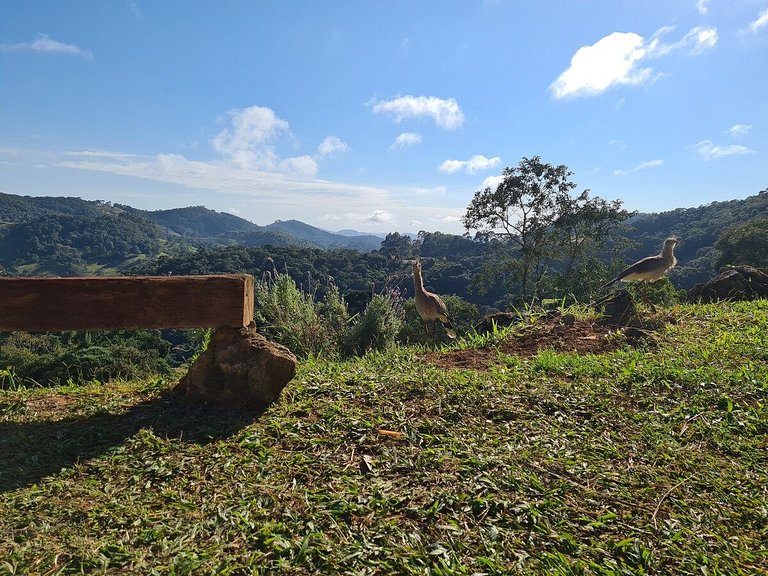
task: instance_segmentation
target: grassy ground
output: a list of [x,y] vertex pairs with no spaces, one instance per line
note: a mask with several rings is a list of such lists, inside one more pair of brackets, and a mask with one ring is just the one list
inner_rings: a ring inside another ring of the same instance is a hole
[[72,388],[0,391],[0,574],[524,574],[768,574],[768,301],[727,305],[687,306],[663,311],[668,322],[660,330],[657,347],[583,355],[545,350],[527,359],[499,353],[498,362],[485,370],[449,370],[428,364],[413,348],[346,363],[304,362],[279,401],[260,416],[208,411],[174,397],[173,382],[161,380]]

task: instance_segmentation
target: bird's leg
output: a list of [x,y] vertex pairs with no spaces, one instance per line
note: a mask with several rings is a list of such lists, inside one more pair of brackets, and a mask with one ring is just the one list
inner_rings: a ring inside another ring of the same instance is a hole
[[642,280],[641,284],[643,299],[644,303],[651,309],[651,311],[655,313],[656,309],[654,305],[650,300],[647,293],[648,287],[648,282]]
[[426,341],[429,342],[429,332],[427,326],[427,320],[425,319],[423,319],[423,323],[425,332]]

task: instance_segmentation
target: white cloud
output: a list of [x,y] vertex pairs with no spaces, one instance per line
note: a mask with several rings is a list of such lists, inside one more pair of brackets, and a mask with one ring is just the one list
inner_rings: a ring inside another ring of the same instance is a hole
[[654,168],[662,165],[664,160],[657,159],[644,162],[628,170],[615,170],[613,175],[621,176],[647,169]]
[[749,24],[748,28],[751,32],[756,33],[763,27],[768,26],[768,8],[767,8],[760,12],[757,18]]
[[[61,171],[65,178],[78,178],[69,171],[87,171],[111,176],[134,178],[143,180],[148,184],[134,183],[137,189],[152,188],[152,202],[162,201],[174,205],[189,205],[187,199],[195,197],[194,204],[204,203],[217,210],[238,206],[243,217],[261,222],[275,219],[296,218],[312,223],[327,217],[343,226],[379,231],[400,229],[399,223],[415,219],[423,223],[421,227],[431,230],[453,231],[451,222],[440,220],[447,215],[459,218],[464,214],[460,206],[454,209],[444,186],[388,188],[320,179],[317,175],[322,151],[340,149],[339,141],[331,140],[307,154],[287,158],[279,155],[277,144],[288,137],[295,144],[286,121],[278,117],[268,108],[253,107],[231,112],[224,117],[228,124],[208,141],[208,158],[203,150],[197,150],[195,159],[185,157],[183,152],[151,155],[92,149],[64,152],[32,152],[8,148],[0,149],[0,165],[36,167]],[[116,192],[113,201],[128,202]]]
[[231,119],[232,127],[223,130],[210,141],[214,150],[237,166],[244,168],[274,170],[278,163],[278,158],[271,143],[275,137],[282,133],[289,134],[289,123],[277,117],[272,109],[266,107],[252,106],[241,110],[230,111],[228,115]]
[[329,136],[322,141],[318,148],[318,155],[321,157],[331,157],[339,153],[344,153],[349,150],[349,146],[336,136]]
[[687,49],[690,54],[698,54],[712,48],[716,45],[719,38],[715,28],[702,27],[693,27],[682,39],[675,42],[669,43],[663,43],[662,37],[674,31],[674,27],[664,27],[656,32],[647,45],[647,56],[650,58],[657,58],[668,54],[674,51]]
[[410,146],[419,144],[422,142],[422,138],[421,134],[417,133],[409,132],[404,132],[397,136],[394,143],[390,147],[390,149],[404,148]]
[[366,219],[370,221],[379,223],[390,222],[392,221],[392,215],[384,209],[378,209],[373,211]]
[[44,34],[39,34],[35,41],[10,44],[0,43],[0,52],[25,52],[48,53],[55,53],[73,55],[82,57],[86,59],[92,59],[94,55],[90,52],[82,49],[75,45],[63,43],[55,40]]
[[279,165],[279,168],[282,173],[302,178],[311,178],[315,176],[318,170],[317,162],[311,156],[305,155],[297,157],[282,159]]
[[397,123],[413,118],[431,118],[437,126],[449,130],[455,130],[462,126],[464,121],[464,116],[455,98],[443,99],[432,96],[414,96],[408,95],[387,101],[370,101],[372,112],[376,114],[383,112],[393,114]]
[[696,5],[697,9],[700,14],[705,15],[708,13],[708,8],[709,0],[698,0]]
[[754,150],[742,145],[718,145],[709,140],[702,140],[693,147],[703,159],[708,160],[716,159],[728,156],[739,155],[754,154]]
[[726,131],[732,136],[737,137],[746,136],[750,132],[752,128],[752,124],[736,124],[732,126]]
[[475,174],[476,172],[486,170],[495,166],[501,162],[499,157],[488,158],[482,155],[474,155],[468,160],[445,160],[438,168],[441,172],[453,173],[464,170],[470,174]]
[[501,175],[496,176],[490,176],[484,179],[482,185],[482,189],[490,188],[494,191],[498,186],[505,178]]
[[561,98],[597,95],[615,86],[651,84],[661,76],[649,66],[643,66],[648,60],[663,56],[677,50],[686,49],[692,54],[699,53],[716,45],[718,38],[716,28],[694,27],[681,39],[672,43],[664,43],[661,38],[675,29],[672,27],[662,27],[646,42],[643,37],[635,33],[614,32],[602,38],[592,45],[579,48],[571,59],[571,65],[550,86],[550,91],[555,98]]
[[414,193],[421,196],[440,196],[445,195],[446,191],[446,187],[441,185],[432,188],[428,188],[418,187],[414,189]]

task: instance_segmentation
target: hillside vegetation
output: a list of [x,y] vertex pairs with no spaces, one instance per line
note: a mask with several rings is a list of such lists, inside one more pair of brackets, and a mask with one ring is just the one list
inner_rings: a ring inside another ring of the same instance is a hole
[[[768,301],[745,303],[676,306],[645,317],[657,336],[639,348],[628,347],[617,334],[602,336],[614,344],[598,354],[576,354],[553,342],[532,355],[515,355],[506,343],[542,328],[543,317],[531,316],[512,333],[460,341],[457,346],[491,361],[480,370],[437,367],[436,355],[421,348],[399,348],[343,362],[304,360],[278,402],[259,415],[208,409],[174,396],[175,377],[58,388],[23,388],[0,391],[0,574],[499,574],[597,574],[768,575]],[[579,322],[591,321],[578,310]]]
[[[358,290],[371,290],[369,277],[378,291],[384,287],[380,279],[404,289],[409,267],[400,261],[419,255],[435,261],[424,265],[432,290],[462,297],[476,305],[506,309],[511,304],[519,305],[521,288],[515,272],[522,252],[513,244],[479,233],[473,237],[423,231],[415,238],[392,232],[383,239],[371,235],[332,233],[294,220],[278,221],[262,227],[230,214],[216,212],[201,206],[153,211],[76,198],[26,197],[0,193],[0,275],[159,274],[211,269],[220,272],[249,272],[259,275],[265,272],[264,257],[247,269],[235,267],[237,259],[254,260],[263,250],[242,257],[242,251],[264,249],[281,262],[280,267],[309,290],[317,288],[306,283],[307,274],[316,282],[331,274],[345,297]],[[665,238],[674,234],[681,239],[677,251],[679,265],[669,274],[677,289],[687,289],[712,277],[720,265],[741,263],[764,265],[758,254],[768,249],[762,232],[768,208],[768,189],[747,198],[654,214],[638,214],[625,220],[620,227],[592,238],[575,262],[560,251],[564,248],[544,245],[533,270],[540,269],[536,290],[550,298],[573,294],[579,302],[587,300],[594,289],[630,262],[659,251]],[[580,218],[563,231],[581,240]],[[343,276],[352,276],[352,282],[344,285]],[[607,247],[591,246],[596,239]]]

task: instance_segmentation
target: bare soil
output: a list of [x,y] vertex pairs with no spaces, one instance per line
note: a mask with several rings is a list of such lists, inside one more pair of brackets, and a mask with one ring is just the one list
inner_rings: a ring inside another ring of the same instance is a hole
[[486,348],[427,353],[422,357],[425,362],[444,368],[484,370],[498,361],[499,353],[523,357],[535,356],[541,349],[549,349],[559,352],[573,352],[579,354],[595,354],[617,349],[627,343],[623,337],[609,337],[609,332],[617,333],[617,328],[577,319],[571,323],[562,323],[559,317],[540,321],[526,326],[509,336],[497,346]]

